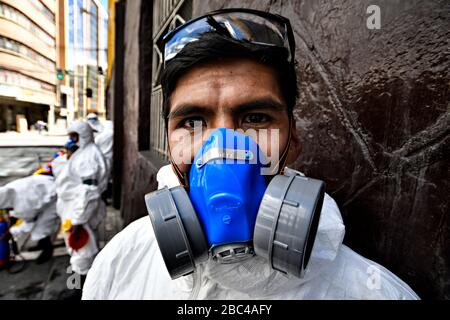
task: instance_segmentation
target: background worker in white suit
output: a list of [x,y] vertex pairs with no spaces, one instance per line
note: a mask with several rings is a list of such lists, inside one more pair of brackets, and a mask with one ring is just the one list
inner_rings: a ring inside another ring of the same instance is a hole
[[[103,155],[94,142],[92,127],[84,121],[75,121],[70,125],[68,132],[70,139],[66,145],[67,151],[67,157],[57,158],[53,163],[56,178],[57,208],[58,215],[60,216],[65,233],[66,246],[71,257],[70,261],[73,272],[80,274],[84,278],[88,271],[98,250],[96,240],[95,231],[106,214],[106,208],[101,196],[106,186],[107,180],[107,166]],[[88,239],[86,243],[82,243],[81,248],[75,247],[70,242],[79,243],[84,239]]]
[[49,260],[53,254],[53,249],[52,238],[59,229],[60,221],[56,211],[56,200],[55,183],[54,178],[51,173],[51,169],[47,165],[47,170],[39,170],[37,174],[15,180],[0,188],[0,209],[12,209],[15,211],[10,215],[21,220],[21,223],[15,225],[10,228],[10,232],[14,235],[30,232],[30,240],[37,242],[37,246],[28,250],[32,251],[43,250],[37,258],[36,263],[40,264]]

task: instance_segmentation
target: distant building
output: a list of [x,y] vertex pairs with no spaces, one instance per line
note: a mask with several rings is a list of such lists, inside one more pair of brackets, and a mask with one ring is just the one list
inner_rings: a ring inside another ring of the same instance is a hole
[[55,123],[62,130],[68,123],[78,118],[83,118],[90,112],[97,112],[101,118],[105,116],[105,76],[107,69],[107,26],[108,16],[107,11],[98,0],[0,0],[0,131],[12,130],[23,131],[40,121],[47,123],[49,129],[55,128]]
[[56,16],[57,2],[50,0],[1,0],[0,5],[0,131],[13,130],[25,130],[39,120],[50,122],[54,121],[54,113],[57,102],[56,90],[57,80],[55,73],[57,56],[56,51]]
[[97,112],[101,118],[105,116],[105,76],[107,69],[107,29],[108,17],[107,8],[104,8],[98,0],[59,0],[61,16],[61,28],[62,32],[60,38],[61,45],[59,51],[59,67],[65,76],[61,82],[60,99],[61,110],[69,123],[78,118],[85,118],[89,112]]

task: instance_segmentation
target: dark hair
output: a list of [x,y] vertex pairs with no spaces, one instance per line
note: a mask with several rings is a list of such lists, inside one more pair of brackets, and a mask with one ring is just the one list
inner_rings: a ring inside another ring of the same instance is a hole
[[175,57],[168,61],[162,73],[161,82],[163,93],[163,114],[166,124],[170,106],[170,97],[175,89],[178,79],[190,68],[198,64],[226,58],[250,58],[262,63],[272,68],[276,72],[282,93],[284,96],[287,106],[288,115],[291,116],[298,96],[297,79],[294,64],[287,62],[288,53],[285,48],[265,46],[241,42],[214,32],[210,32],[202,35],[199,40],[187,44]]

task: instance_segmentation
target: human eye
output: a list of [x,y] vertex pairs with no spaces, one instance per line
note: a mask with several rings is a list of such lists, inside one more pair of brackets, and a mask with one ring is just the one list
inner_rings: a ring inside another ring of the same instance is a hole
[[191,117],[180,121],[182,127],[189,129],[193,129],[198,127],[202,127],[206,126],[206,122],[203,118],[199,117]]
[[251,113],[246,115],[245,115],[243,119],[243,123],[246,125],[261,125],[266,124],[270,122],[271,118],[269,115],[262,113]]

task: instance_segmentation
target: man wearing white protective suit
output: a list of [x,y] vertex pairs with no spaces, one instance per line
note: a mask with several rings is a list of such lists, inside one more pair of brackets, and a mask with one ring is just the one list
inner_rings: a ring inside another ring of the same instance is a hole
[[30,232],[30,239],[38,243],[35,250],[42,250],[36,261],[38,265],[50,259],[53,253],[52,236],[58,231],[60,223],[59,218],[56,212],[56,199],[55,184],[53,176],[46,174],[33,175],[13,181],[4,186],[0,187],[0,208],[5,209],[15,209],[11,216],[21,219],[22,223],[11,227],[10,232],[15,236],[23,232]]
[[323,181],[305,177],[300,172],[284,167],[298,159],[301,149],[293,112],[298,93],[294,63],[295,45],[289,21],[283,17],[260,11],[239,9],[224,9],[190,21],[171,32],[164,39],[164,68],[161,80],[164,96],[164,112],[171,164],[160,169],[157,175],[158,190],[146,195],[145,199],[149,215],[134,222],[112,239],[97,257],[87,277],[83,292],[83,299],[419,299],[413,290],[395,275],[380,265],[361,256],[342,244],[345,229],[338,207],[332,198],[325,193]]
[[113,144],[113,121],[107,120],[102,124],[95,113],[90,113],[87,117],[87,123],[90,125],[94,132],[95,142],[104,155],[107,162],[108,168],[111,169],[112,160]]
[[113,122],[107,119],[102,125],[102,130],[98,132],[98,133],[95,137],[95,143],[104,155],[107,165],[108,170],[108,174],[110,174],[112,168],[113,150]]
[[104,127],[102,123],[100,121],[97,114],[95,113],[89,113],[86,118],[86,121],[91,127],[94,131],[94,137],[98,135],[97,134],[103,131]]
[[66,145],[67,155],[54,160],[52,164],[56,179],[57,205],[57,211],[61,219],[65,235],[65,241],[68,252],[71,256],[70,262],[72,270],[84,277],[87,273],[98,250],[95,234],[96,229],[106,214],[106,208],[100,194],[105,190],[107,173],[106,163],[103,155],[94,142],[93,132],[89,124],[83,121],[74,121],[68,129],[69,141]]
[[91,127],[94,131],[95,143],[103,154],[107,165],[108,179],[108,184],[107,189],[102,195],[102,197],[106,203],[109,196],[110,188],[110,182],[112,166],[113,156],[113,121],[107,120],[102,124],[99,120],[97,115],[93,113],[90,113],[87,118],[87,123],[91,125]]

